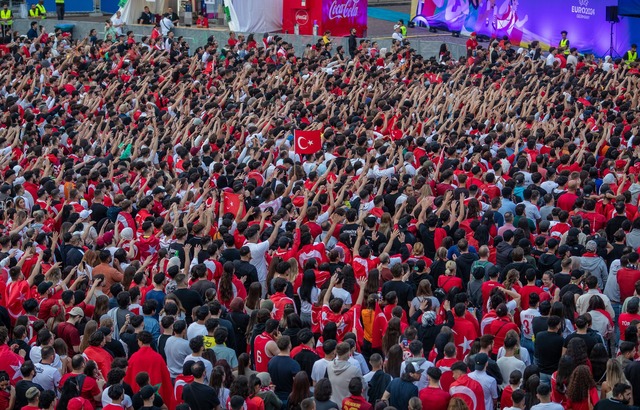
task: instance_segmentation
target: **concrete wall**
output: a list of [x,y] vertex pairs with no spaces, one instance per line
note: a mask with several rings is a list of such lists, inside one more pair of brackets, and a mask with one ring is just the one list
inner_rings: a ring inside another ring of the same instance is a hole
[[[228,30],[218,29],[203,29],[187,27],[180,27],[175,30],[176,37],[183,36],[189,43],[192,49],[206,44],[208,36],[213,36],[223,45],[228,38]],[[96,22],[65,20],[64,24],[75,24],[73,34],[74,38],[82,38],[87,37],[91,29],[98,29],[99,39],[104,37],[104,22]],[[438,55],[441,42],[430,41],[410,38],[411,45],[418,53],[427,58]],[[315,38],[311,36],[306,36],[286,34],[280,34],[286,41],[292,43],[297,52],[301,52],[307,44],[315,44]],[[129,25],[126,30],[133,30],[137,39],[150,34],[151,26]],[[446,43],[454,58],[465,54],[465,45]],[[24,34],[28,31],[30,20],[16,19],[14,23],[14,29]],[[49,32],[53,31],[55,26],[58,22],[52,19],[44,20],[44,26]],[[376,39],[381,48],[390,48],[391,38],[386,39]],[[347,48],[347,38],[333,38],[335,46],[342,45]]]

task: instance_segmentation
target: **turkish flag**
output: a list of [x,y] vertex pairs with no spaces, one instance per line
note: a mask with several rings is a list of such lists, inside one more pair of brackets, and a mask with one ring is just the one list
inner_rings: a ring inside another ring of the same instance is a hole
[[24,362],[24,358],[11,350],[10,346],[4,344],[0,346],[0,370],[8,373],[10,380],[11,385],[15,385],[17,381],[21,380],[22,375],[20,371],[20,368]]
[[321,134],[322,134],[321,130],[309,131],[295,130],[294,135],[295,153],[300,154],[311,154],[319,151],[322,147]]
[[152,386],[157,387],[157,391],[169,408],[174,408],[174,387],[170,377],[169,371],[161,355],[148,346],[142,346],[139,350],[130,357],[124,381],[129,384],[135,393],[141,389],[135,381],[136,375],[142,372],[147,372],[149,376],[149,382]]
[[467,374],[461,376],[450,385],[449,394],[453,397],[461,398],[467,405],[470,410],[485,410],[484,396],[484,392],[481,384],[467,375]]
[[30,290],[28,282],[25,280],[20,280],[18,281],[9,283],[6,288],[4,298],[6,307],[13,323],[19,316],[24,314],[24,309],[21,303],[30,298]]
[[[236,217],[238,213],[242,199],[239,194],[224,192],[223,195],[223,211],[226,213],[231,213]],[[244,215],[244,210],[243,213]]]
[[458,360],[464,360],[464,358],[469,352],[474,341],[478,336],[475,324],[466,318],[462,318],[456,317],[453,329],[454,337],[454,343],[456,344]]

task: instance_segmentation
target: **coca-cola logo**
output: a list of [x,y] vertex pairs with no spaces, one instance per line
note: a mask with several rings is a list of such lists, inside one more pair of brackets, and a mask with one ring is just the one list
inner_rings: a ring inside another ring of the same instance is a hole
[[295,20],[298,25],[302,26],[308,23],[309,21],[309,15],[307,11],[305,10],[298,10],[295,15]]
[[329,9],[328,18],[334,20],[332,19],[354,18],[358,16],[359,7],[358,6],[358,0],[332,0]]

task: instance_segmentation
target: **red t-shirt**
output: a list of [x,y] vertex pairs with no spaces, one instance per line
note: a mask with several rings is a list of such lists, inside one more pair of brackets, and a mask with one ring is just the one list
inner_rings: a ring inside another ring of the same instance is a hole
[[640,270],[623,267],[618,271],[617,276],[617,281],[619,286],[620,292],[620,302],[622,303],[629,297],[633,296],[635,289],[635,284],[640,278]]
[[521,306],[522,310],[525,310],[529,308],[529,298],[532,293],[535,293],[539,295],[543,292],[543,290],[537,286],[533,285],[526,285],[521,288],[519,292],[521,296]]
[[342,400],[342,410],[372,410],[372,405],[365,400],[363,396],[355,396],[351,395]]
[[447,294],[453,287],[457,287],[462,289],[463,287],[462,279],[458,277],[454,276],[449,276],[441,275],[438,279],[438,287],[442,288]]
[[80,335],[78,329],[73,325],[67,322],[64,322],[59,324],[56,330],[57,336],[63,340],[64,340],[68,348],[68,352],[72,354],[74,351],[73,346],[80,346]]
[[[82,383],[82,388],[81,397],[93,402],[93,398],[101,393],[101,391],[95,379],[92,377],[87,376]],[[62,388],[67,380],[74,377],[77,377],[78,375],[71,373],[67,373],[60,379],[59,386]]]
[[441,388],[436,388],[427,386],[419,392],[419,398],[422,403],[422,408],[425,410],[447,410],[449,402],[451,397],[449,393]]
[[633,320],[640,320],[640,314],[624,313],[623,313],[619,316],[618,323],[620,331],[620,339],[624,341],[625,339],[625,332],[626,330],[630,325]]

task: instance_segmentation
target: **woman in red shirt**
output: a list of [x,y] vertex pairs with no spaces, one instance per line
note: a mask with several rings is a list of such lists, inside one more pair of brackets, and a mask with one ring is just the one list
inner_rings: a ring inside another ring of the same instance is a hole
[[568,410],[592,410],[595,405],[599,400],[598,390],[592,376],[589,367],[585,365],[579,365],[573,372],[570,377],[567,389],[567,401],[564,407]]
[[462,278],[456,276],[456,265],[455,261],[447,261],[445,267],[445,275],[438,277],[438,287],[442,288],[447,294],[453,287],[463,288]]

